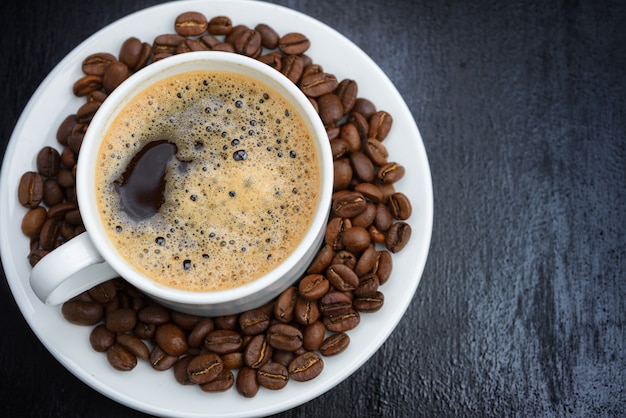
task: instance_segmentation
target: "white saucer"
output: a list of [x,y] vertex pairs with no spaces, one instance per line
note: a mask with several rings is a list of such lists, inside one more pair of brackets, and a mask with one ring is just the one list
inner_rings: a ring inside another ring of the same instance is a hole
[[[430,171],[422,139],[410,111],[397,90],[378,66],[359,48],[339,33],[320,22],[298,12],[268,3],[242,0],[204,0],[167,3],[132,14],[104,28],[83,42],[56,66],[34,94],[17,123],[6,152],[0,178],[0,248],[3,266],[12,293],[27,322],[44,345],[64,366],[84,382],[111,399],[143,412],[163,416],[203,417],[220,416],[264,416],[284,411],[302,404],[324,393],[345,379],[368,360],[386,340],[404,314],[418,286],[425,264],[430,244],[433,214],[433,198]],[[80,62],[94,52],[111,52],[117,56],[121,43],[131,35],[150,43],[157,35],[173,32],[173,21],[179,13],[192,10],[202,12],[208,17],[227,15],[236,23],[254,27],[258,23],[267,23],[280,33],[301,32],[311,39],[311,49],[306,53],[339,79],[352,78],[359,84],[359,96],[370,99],[379,109],[388,111],[394,118],[393,128],[385,143],[391,159],[405,166],[407,175],[395,186],[409,197],[413,205],[413,214],[409,221],[413,232],[409,245],[393,257],[394,267],[390,280],[381,289],[385,296],[385,305],[378,313],[362,315],[361,324],[350,333],[351,345],[339,356],[324,358],[325,366],[321,375],[310,382],[300,383],[291,380],[283,390],[273,391],[263,389],[252,399],[242,398],[234,389],[218,394],[203,393],[198,387],[181,386],[175,380],[171,371],[158,372],[142,361],[132,372],[118,372],[108,365],[106,356],[91,349],[88,338],[91,328],[72,325],[64,320],[59,309],[43,305],[29,288],[28,279],[30,269],[27,259],[29,240],[21,233],[20,222],[26,210],[17,203],[17,186],[22,173],[35,169],[35,155],[44,145],[61,148],[55,139],[56,130],[63,119],[76,111],[83,101],[72,96],[72,85],[81,75]]]

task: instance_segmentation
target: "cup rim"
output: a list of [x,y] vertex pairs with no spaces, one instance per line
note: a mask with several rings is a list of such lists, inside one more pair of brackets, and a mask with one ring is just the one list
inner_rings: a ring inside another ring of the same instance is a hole
[[[158,61],[136,72],[118,86],[102,104],[89,125],[78,157],[76,182],[78,202],[86,231],[105,260],[126,280],[147,294],[163,301],[197,306],[235,302],[250,297],[274,284],[294,269],[305,255],[317,242],[321,231],[325,229],[329,213],[333,188],[333,161],[327,134],[320,118],[310,101],[294,83],[277,70],[257,60],[240,54],[218,51],[198,51],[173,56]],[[252,70],[260,75],[261,81],[278,91],[298,109],[313,138],[317,151],[320,164],[320,188],[316,211],[308,229],[295,249],[274,269],[251,282],[229,289],[213,291],[190,291],[167,286],[142,275],[123,259],[108,238],[100,219],[95,198],[95,191],[93,174],[101,142],[100,137],[108,128],[116,116],[133,97],[155,82],[174,75],[203,69],[221,71],[236,71]]]

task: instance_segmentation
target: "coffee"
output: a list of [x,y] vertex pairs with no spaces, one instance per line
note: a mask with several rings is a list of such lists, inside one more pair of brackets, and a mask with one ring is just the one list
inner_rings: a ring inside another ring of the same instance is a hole
[[101,148],[96,177],[97,200],[102,222],[112,243],[123,257],[141,273],[164,285],[191,291],[212,291],[233,288],[255,280],[279,265],[301,241],[315,214],[320,186],[320,171],[314,142],[308,129],[293,105],[267,85],[246,76],[216,71],[209,72],[197,71],[175,76],[155,83],[125,105],[109,128]]

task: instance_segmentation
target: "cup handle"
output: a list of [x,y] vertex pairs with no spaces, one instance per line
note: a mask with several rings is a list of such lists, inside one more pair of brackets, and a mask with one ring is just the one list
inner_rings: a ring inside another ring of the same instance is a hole
[[33,268],[30,275],[30,285],[37,297],[43,302],[50,305],[58,305],[79,294],[107,280],[120,276],[102,257],[95,247],[88,233],[84,232],[68,241],[42,258]]

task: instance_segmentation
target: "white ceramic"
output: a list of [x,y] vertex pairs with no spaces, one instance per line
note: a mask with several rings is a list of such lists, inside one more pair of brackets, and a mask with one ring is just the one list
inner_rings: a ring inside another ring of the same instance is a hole
[[[48,304],[59,304],[101,282],[117,277],[122,277],[149,296],[166,306],[185,313],[209,316],[229,315],[258,307],[268,302],[302,276],[315,256],[323,239],[328,217],[333,189],[333,160],[326,131],[316,111],[308,99],[293,82],[279,72],[257,60],[242,55],[224,52],[205,51],[177,55],[154,63],[137,72],[115,89],[98,110],[90,124],[82,144],[77,165],[77,196],[86,232],[48,254],[33,269],[30,276],[31,286],[40,299]],[[95,181],[101,145],[112,122],[133,98],[150,86],[162,80],[192,71],[220,71],[247,76],[263,83],[285,98],[301,116],[314,141],[320,170],[320,184],[315,214],[300,243],[282,263],[260,278],[244,285],[221,291],[187,291],[166,286],[143,275],[128,262],[109,239],[96,202]]]
[[[82,381],[109,398],[140,411],[159,416],[198,417],[229,417],[266,416],[296,407],[323,394],[350,376],[370,358],[388,338],[413,300],[427,259],[432,229],[433,199],[430,170],[423,142],[410,110],[393,84],[376,63],[352,42],[332,28],[299,12],[264,2],[237,0],[202,0],[167,3],[137,12],[111,24],[84,41],[59,63],[37,90],[18,121],[5,154],[0,179],[0,250],[4,270],[12,293],[24,317],[35,334],[55,358]],[[414,213],[408,221],[413,231],[411,239],[405,248],[393,257],[394,268],[390,279],[381,289],[385,295],[385,305],[375,314],[362,315],[360,325],[349,333],[351,342],[346,351],[337,356],[324,358],[324,370],[316,379],[305,383],[291,382],[281,391],[260,390],[254,398],[244,399],[233,390],[219,394],[206,394],[198,388],[179,385],[170,373],[153,371],[144,361],[128,374],[112,370],[103,354],[92,351],[88,341],[91,328],[71,325],[64,320],[58,307],[47,306],[36,297],[28,282],[30,271],[27,259],[29,240],[20,232],[20,221],[25,211],[16,200],[17,185],[22,172],[34,169],[36,152],[45,145],[58,146],[54,138],[58,126],[67,115],[76,111],[82,101],[72,96],[71,85],[81,76],[80,63],[89,54],[102,51],[117,53],[122,42],[131,35],[149,43],[157,35],[171,32],[175,16],[190,10],[197,10],[209,16],[228,15],[237,24],[255,25],[261,21],[269,24],[282,34],[294,31],[306,33],[312,43],[307,54],[339,78],[352,78],[359,84],[359,96],[371,99],[377,107],[391,113],[394,118],[393,126],[385,144],[392,158],[406,167],[406,175],[395,187],[411,198]],[[58,402],[63,402],[63,394],[59,394]]]

